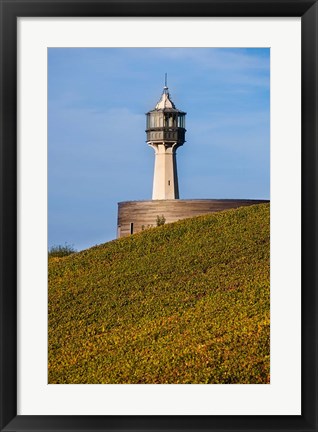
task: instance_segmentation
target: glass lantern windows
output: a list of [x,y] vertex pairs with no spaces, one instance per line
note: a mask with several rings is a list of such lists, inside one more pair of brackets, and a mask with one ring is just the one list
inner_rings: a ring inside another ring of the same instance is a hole
[[181,113],[173,112],[154,111],[147,113],[147,129],[160,128],[185,128],[185,114]]
[[178,127],[183,128],[185,128],[185,114],[180,114],[179,112],[178,117]]
[[165,113],[165,127],[168,128],[173,128],[177,127],[177,123],[176,119],[177,117],[175,113]]
[[161,112],[151,112],[147,114],[147,129],[164,127],[164,120],[163,113]]

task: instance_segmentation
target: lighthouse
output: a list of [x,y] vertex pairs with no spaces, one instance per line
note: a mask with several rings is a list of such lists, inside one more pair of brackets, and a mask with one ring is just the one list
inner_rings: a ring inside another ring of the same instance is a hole
[[171,99],[167,85],[167,74],[165,77],[165,85],[160,99],[153,110],[146,113],[147,121],[146,131],[147,137],[147,144],[153,148],[155,152],[155,154],[152,200],[168,200],[179,199],[179,191],[177,169],[176,150],[185,143],[185,119],[186,113],[177,109]]
[[117,232],[117,237],[124,237],[158,226],[158,217],[163,216],[166,224],[197,216],[260,203],[269,201],[264,200],[236,199],[179,199],[179,193],[176,156],[177,149],[185,143],[185,119],[186,113],[177,109],[171,99],[167,85],[167,80],[165,76],[165,83],[160,100],[152,110],[146,113],[147,122],[146,124],[147,144],[154,149],[155,156],[152,200],[123,201],[118,203]]

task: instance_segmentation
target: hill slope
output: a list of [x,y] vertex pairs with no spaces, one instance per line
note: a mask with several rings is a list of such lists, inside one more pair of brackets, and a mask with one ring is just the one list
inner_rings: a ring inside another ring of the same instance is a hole
[[49,259],[49,383],[269,383],[269,203],[184,220],[113,241],[63,258]]

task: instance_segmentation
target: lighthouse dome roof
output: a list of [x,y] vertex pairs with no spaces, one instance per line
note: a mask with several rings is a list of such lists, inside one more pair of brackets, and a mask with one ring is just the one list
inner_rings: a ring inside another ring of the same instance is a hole
[[170,96],[167,85],[165,86],[163,90],[163,92],[159,101],[155,107],[156,110],[167,109],[176,109],[175,105],[170,98]]

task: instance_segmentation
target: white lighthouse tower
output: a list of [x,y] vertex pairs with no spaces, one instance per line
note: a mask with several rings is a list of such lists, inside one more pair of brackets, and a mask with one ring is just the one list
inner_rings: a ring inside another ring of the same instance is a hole
[[167,75],[165,78],[165,84],[161,98],[153,110],[150,111],[146,114],[147,118],[147,144],[151,146],[155,151],[155,159],[152,200],[156,200],[179,199],[179,192],[177,172],[176,151],[185,141],[185,117],[186,113],[177,109],[176,108],[170,97],[167,85]]
[[117,233],[118,238],[128,236],[158,225],[158,216],[163,215],[166,223],[171,223],[188,218],[260,203],[268,201],[260,200],[232,199],[179,199],[179,194],[176,159],[176,151],[185,141],[185,119],[186,113],[176,108],[170,97],[167,85],[167,78],[165,78],[165,85],[160,99],[154,109],[146,113],[147,119],[147,144],[155,150],[155,159],[152,200],[130,201],[118,202]]

